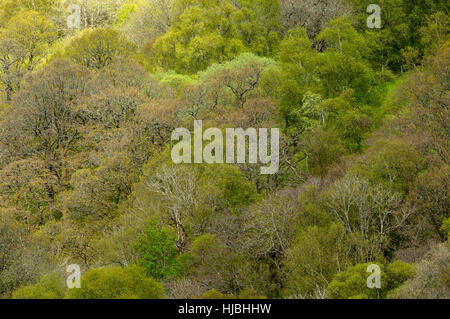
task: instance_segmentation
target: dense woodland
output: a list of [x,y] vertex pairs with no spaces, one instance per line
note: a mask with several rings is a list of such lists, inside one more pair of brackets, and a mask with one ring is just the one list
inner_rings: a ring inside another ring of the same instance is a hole
[[[449,137],[450,67],[449,8],[447,0],[51,0],[1,0],[0,13],[0,298],[450,298]],[[193,120],[203,120],[204,127],[281,128],[279,173],[261,176],[258,164],[218,164],[174,165],[171,158],[171,132],[178,127],[193,128]],[[67,265],[79,264],[83,272],[81,289],[66,289]],[[382,289],[367,289],[367,266],[376,263],[382,268]],[[375,1],[381,8],[381,29],[367,27],[367,6]],[[69,4],[77,4],[81,10],[80,28],[68,28]]]

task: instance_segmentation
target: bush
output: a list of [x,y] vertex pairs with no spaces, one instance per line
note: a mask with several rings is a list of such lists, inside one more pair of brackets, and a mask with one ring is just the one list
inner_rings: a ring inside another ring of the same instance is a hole
[[88,270],[81,278],[81,289],[70,289],[65,297],[68,299],[162,299],[164,296],[163,286],[151,278],[145,276],[145,269],[135,266],[131,266],[126,268],[118,267],[108,267]]
[[15,299],[63,299],[65,294],[66,287],[63,279],[57,274],[50,274],[42,277],[36,284],[29,286],[25,286],[20,288],[13,293],[12,298]]

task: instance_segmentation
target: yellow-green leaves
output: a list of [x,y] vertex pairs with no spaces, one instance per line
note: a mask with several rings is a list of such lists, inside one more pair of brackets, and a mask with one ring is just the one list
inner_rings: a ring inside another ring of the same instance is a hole
[[64,56],[69,57],[76,61],[77,63],[92,69],[100,69],[110,64],[118,58],[129,57],[135,53],[135,47],[132,43],[128,42],[122,34],[116,30],[104,28],[97,28],[95,29],[87,29],[83,31],[71,41],[65,51]]

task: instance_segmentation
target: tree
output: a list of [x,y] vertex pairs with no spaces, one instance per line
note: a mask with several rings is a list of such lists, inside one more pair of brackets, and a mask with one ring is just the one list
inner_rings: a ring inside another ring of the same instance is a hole
[[284,257],[288,250],[295,235],[295,211],[294,206],[287,194],[274,194],[264,200],[263,202],[256,204],[249,208],[244,217],[243,236],[242,248],[245,250],[247,255],[253,258],[270,258],[275,259]]
[[10,102],[15,91],[19,89],[21,80],[25,72],[23,65],[25,58],[25,51],[23,46],[16,40],[10,37],[9,38],[3,29],[0,34],[0,78],[6,101]]
[[288,31],[286,36],[280,43],[280,48],[278,54],[278,58],[281,62],[285,63],[294,64],[298,64],[302,67],[308,67],[308,62],[309,55],[313,54],[312,47],[312,43],[305,29],[301,27],[296,28]]
[[242,109],[249,98],[257,96],[260,86],[263,81],[264,74],[268,69],[278,67],[274,60],[267,58],[262,58],[249,53],[245,53],[238,56],[233,60],[222,65],[213,65],[204,72],[200,74],[203,82],[213,82],[213,86],[212,88],[214,91],[214,86],[218,86],[219,88],[224,88],[231,93],[234,98],[236,106]]
[[215,288],[225,292],[233,293],[241,289],[243,279],[242,275],[243,261],[241,257],[228,249],[224,243],[217,235],[210,234],[206,234],[196,238],[193,242],[189,250],[182,257],[184,268],[187,274],[207,290]]
[[228,63],[218,75],[218,81],[220,82],[232,92],[235,97],[238,106],[242,108],[247,100],[248,96],[252,94],[252,91],[256,90],[262,76],[263,68],[269,66],[271,62],[270,60],[259,59],[255,56],[249,55],[241,55],[231,62]]
[[[173,19],[173,23],[165,34],[157,39],[152,46],[154,51],[155,61],[159,67],[166,69],[174,69],[179,72],[191,74],[204,70],[213,63],[223,63],[230,60],[246,50],[262,55],[269,55],[273,50],[278,38],[276,31],[268,29],[266,25],[273,26],[275,22],[269,20],[275,17],[269,14],[257,16],[253,2],[241,1],[239,6],[234,5],[232,1],[219,1],[215,0],[201,1],[191,1],[181,0],[176,2],[176,9],[180,13]],[[263,5],[272,6],[274,1],[258,1],[259,7]],[[270,19],[264,24],[259,23],[258,18],[266,17]]]
[[401,0],[384,0],[377,3],[380,7],[381,21],[381,29],[375,29],[371,30],[367,28],[367,20],[368,16],[367,11],[368,2],[364,0],[352,0],[351,3],[355,8],[354,15],[356,22],[356,28],[361,31],[364,31],[368,40],[367,44],[372,52],[370,59],[372,63],[377,70],[389,68],[400,71],[401,61],[402,60],[401,49],[411,46],[414,42],[413,38],[417,31],[413,26],[414,14],[413,12],[418,10],[412,7],[418,6],[418,3],[410,3],[411,8],[407,8],[409,2]]
[[95,169],[80,169],[72,174],[70,182],[72,189],[61,193],[58,199],[59,207],[65,216],[74,221],[83,222],[89,221],[94,222],[99,220],[113,217],[120,202],[126,198],[131,193],[131,189],[134,179],[133,168],[128,157],[122,153],[117,153],[110,157],[103,159],[101,164]]
[[390,235],[400,227],[404,227],[408,218],[413,212],[400,208],[401,200],[401,196],[379,185],[375,186],[370,185],[367,180],[353,175],[348,175],[337,181],[328,191],[328,197],[326,201],[326,206],[328,210],[342,225],[348,234],[358,232],[362,234],[364,238],[373,244],[371,253],[368,252],[368,258],[377,256],[385,247]]
[[448,137],[450,112],[448,111],[449,99],[448,91],[450,87],[448,80],[450,76],[447,60],[448,61],[450,54],[450,40],[437,52],[436,56],[432,56],[425,62],[426,68],[419,71],[412,75],[411,81],[407,88],[407,93],[410,99],[408,105],[411,110],[411,116],[404,118],[402,125],[416,149],[429,161],[433,162],[437,160],[442,162],[448,164],[449,154],[448,155],[449,145]]
[[342,299],[381,299],[385,298],[388,292],[396,288],[412,276],[412,265],[398,261],[397,261],[385,267],[380,264],[376,264],[381,270],[380,274],[381,278],[381,289],[370,289],[367,285],[367,280],[370,274],[367,270],[371,264],[369,263],[355,265],[340,273],[336,274],[333,280],[328,287],[328,292],[331,298]]
[[79,5],[81,17],[80,22],[81,22],[80,29],[96,28],[105,27],[112,25],[116,21],[118,12],[124,3],[126,3],[126,0],[73,0],[71,4]]
[[256,188],[252,182],[248,181],[239,169],[232,166],[219,164],[215,165],[198,165],[192,170],[192,166],[167,164],[163,162],[160,166],[156,167],[144,182],[143,186],[157,197],[165,211],[162,220],[175,228],[177,237],[177,245],[179,252],[183,252],[192,237],[204,235],[213,224],[214,212],[239,212],[246,206],[254,202],[257,198]]
[[1,209],[0,212],[0,270],[1,277],[0,282],[0,294],[3,294],[11,290],[11,282],[15,280],[7,277],[7,272],[16,257],[20,246],[23,244],[26,230],[22,224],[13,218],[13,212]]
[[138,106],[142,104],[146,101],[145,97],[135,89],[111,88],[113,89],[105,89],[98,94],[94,94],[85,99],[83,109],[83,115],[88,123],[101,123],[106,128],[118,128],[122,127],[130,122],[134,115]]
[[284,261],[295,238],[297,221],[296,214],[295,205],[289,195],[281,193],[270,195],[262,201],[249,207],[243,217],[243,223],[239,240],[240,244],[238,251],[244,254],[245,257],[253,263],[252,266],[256,269],[260,267],[260,279],[252,278],[249,282],[252,286],[262,291],[269,296],[279,296],[280,291],[283,286]]
[[179,111],[179,116],[189,116],[195,120],[199,119],[199,115],[200,115],[209,108],[212,109],[216,107],[216,105],[210,104],[211,100],[211,92],[206,84],[200,83],[193,84],[188,84],[181,89],[182,102],[184,106],[183,110]]
[[179,272],[179,263],[177,259],[176,237],[168,229],[158,226],[155,222],[150,222],[143,233],[139,238],[138,249],[139,254],[141,255],[137,262],[141,266],[147,271],[147,275],[157,279],[162,279],[169,278],[175,275]]
[[30,158],[22,160],[14,161],[3,168],[0,172],[0,177],[3,181],[0,187],[0,193],[11,206],[20,207],[23,211],[22,216],[30,226],[35,227],[39,225],[43,225],[54,216],[53,200],[54,196],[59,190],[57,177],[50,171],[45,162],[37,158]]
[[98,81],[103,83],[103,85],[108,86],[124,88],[132,88],[140,90],[144,90],[148,89],[149,83],[148,74],[142,65],[132,59],[118,59],[103,69],[99,77]]
[[69,57],[79,64],[92,69],[101,69],[115,61],[118,58],[124,58],[132,56],[135,50],[135,46],[131,43],[119,32],[113,29],[101,28],[83,30],[79,35],[75,36],[66,48],[63,54],[64,57]]
[[298,117],[301,113],[299,110],[303,104],[304,96],[308,90],[312,95],[317,91],[315,87],[318,83],[316,63],[316,55],[312,48],[312,44],[304,28],[298,28],[289,31],[286,36],[281,42],[278,54],[278,58],[282,64],[282,72],[277,72],[273,70],[269,73],[274,79],[276,86],[272,95],[280,99],[280,109],[285,121],[286,128],[303,134],[305,127],[301,123],[297,123]]
[[[440,168],[434,167],[423,173],[418,175],[407,197],[407,205],[412,209],[416,210],[416,213],[413,215],[408,227],[411,231],[411,235],[415,237],[421,242],[433,238],[442,240],[445,239],[445,233],[441,233],[440,228],[444,220],[448,215],[448,210],[449,200],[448,195],[450,191],[449,188],[450,173],[449,166],[444,166]],[[419,232],[414,230],[416,227],[422,230]]]
[[57,36],[57,30],[54,24],[38,13],[34,11],[27,11],[19,13],[9,20],[5,31],[8,35],[16,40],[20,44],[24,51],[25,58],[24,62],[28,70],[33,70],[39,61],[39,59],[43,57],[47,49],[52,42],[56,40]]
[[36,284],[29,286],[25,286],[18,289],[12,294],[12,299],[63,299],[66,291],[65,283],[62,277],[57,274],[50,274],[42,277]]
[[364,141],[373,126],[373,112],[370,107],[361,106],[354,94],[356,92],[352,89],[345,89],[336,97],[323,100],[319,107],[320,111],[323,115],[326,127],[336,130],[347,150],[351,152],[357,152],[361,150]]
[[120,267],[108,267],[95,269],[91,269],[82,275],[81,280],[82,285],[80,289],[72,289],[67,291],[66,298],[71,299],[162,299],[164,296],[164,291],[162,285],[157,282],[152,278],[146,277],[144,269],[134,266],[124,268]]
[[90,73],[86,68],[74,64],[66,60],[55,60],[54,62],[34,73],[29,73],[23,83],[21,90],[16,94],[12,103],[15,107],[14,112],[21,119],[19,128],[34,146],[34,151],[49,163],[49,168],[61,181],[63,172],[61,160],[67,155],[80,137],[79,124],[80,124],[79,111],[75,106],[85,92]]
[[342,17],[329,22],[326,27],[316,38],[325,43],[325,51],[319,55],[318,66],[318,75],[323,82],[322,87],[323,94],[326,98],[335,97],[342,93],[346,89],[352,88],[355,92],[355,96],[358,100],[363,101],[367,99],[374,83],[373,76],[373,72],[370,65],[367,60],[369,52],[366,38],[355,30],[351,23],[350,19],[346,17]]
[[34,11],[38,13],[42,16],[48,19],[53,21],[58,19],[58,15],[61,15],[62,8],[60,0],[4,0],[0,5],[0,25],[3,26],[7,24],[9,20],[20,14],[24,12]]
[[348,17],[342,17],[333,20],[327,23],[327,27],[317,36],[317,40],[326,42],[325,46],[327,50],[337,52],[357,58],[363,58],[367,56],[367,47],[366,40],[363,35],[357,32],[352,26],[351,21]]
[[356,256],[352,256],[351,251],[351,243],[346,237],[344,228],[340,225],[336,224],[330,226],[322,227],[312,226],[300,231],[295,243],[289,251],[286,260],[286,279],[284,293],[286,297],[291,296],[296,297],[313,298],[322,296],[326,288],[329,284],[335,274],[351,264],[354,260],[358,261]]
[[364,100],[367,97],[373,82],[372,80],[373,74],[369,66],[365,62],[346,55],[340,52],[330,50],[323,53],[318,56],[317,73],[321,81],[321,95],[326,98],[337,97],[347,89],[350,88],[355,90],[355,97],[360,100]]
[[336,133],[331,130],[325,130],[319,127],[314,129],[310,132],[307,132],[301,139],[299,143],[301,151],[297,156],[299,161],[301,160],[302,166],[307,173],[324,178],[330,166],[338,162],[340,157],[344,154],[344,149],[340,140],[336,137]]
[[0,32],[0,81],[4,88],[6,101],[10,102],[14,93],[20,88],[20,82],[26,71],[33,70],[39,62],[44,56],[48,47],[57,37],[57,30],[53,23],[48,20],[42,15],[35,11],[23,11],[12,17]]
[[404,194],[408,192],[411,184],[417,175],[421,167],[419,156],[414,148],[403,141],[392,138],[388,140],[378,140],[369,150],[364,162],[359,165],[356,165],[353,169],[369,180],[371,182],[375,184],[381,184],[385,187]]
[[338,17],[339,17],[351,14],[351,8],[345,1],[339,0],[327,0],[313,1],[309,0],[305,1],[299,0],[281,0],[281,18],[283,26],[287,30],[293,29],[297,27],[305,28],[309,36],[313,38],[316,35],[325,27],[326,23]]
[[171,0],[158,0],[154,1],[146,1],[142,3],[139,3],[130,15],[128,20],[120,27],[130,40],[135,43],[140,47],[146,42],[151,41],[165,34],[172,24],[174,17],[174,10],[173,6],[175,1]]
[[177,241],[177,247],[181,252],[186,244],[186,220],[198,204],[197,196],[198,188],[198,182],[193,173],[182,168],[172,167],[163,167],[156,174],[153,179],[148,182],[148,187],[159,193],[166,202],[167,207],[169,214],[169,221],[176,227]]
[[420,32],[422,36],[422,42],[426,49],[429,50],[435,51],[441,48],[441,47],[449,38],[450,24],[448,15],[443,12],[438,11],[427,18],[427,25],[421,28]]
[[13,209],[8,209],[0,208],[0,295],[8,298],[13,291],[21,286],[33,284],[38,281],[40,277],[57,269],[54,257],[50,253],[50,243],[40,236],[29,231],[20,216],[20,211]]
[[408,280],[402,285],[390,293],[388,297],[394,299],[447,299],[450,294],[449,284],[450,282],[449,266],[450,258],[450,250],[447,242],[433,247],[423,260],[414,266],[414,276]]

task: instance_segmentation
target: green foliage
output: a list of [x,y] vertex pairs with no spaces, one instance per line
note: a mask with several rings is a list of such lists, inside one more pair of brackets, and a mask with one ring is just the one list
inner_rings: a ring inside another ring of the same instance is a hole
[[367,280],[371,273],[366,271],[371,264],[369,263],[355,265],[340,273],[336,274],[327,289],[331,298],[342,299],[380,299],[385,298],[388,292],[396,288],[412,276],[412,265],[398,261],[396,261],[385,268],[382,264],[377,264],[381,270],[381,288],[367,288]]
[[59,0],[4,0],[0,5],[0,23],[2,26],[16,16],[24,12],[33,10],[37,12],[43,16],[50,17],[55,17],[55,16],[61,8]]
[[[242,273],[245,263],[241,256],[235,253],[227,247],[217,235],[210,234],[206,234],[198,237],[193,241],[191,247],[183,256],[184,271],[188,276],[205,285],[221,291],[235,292],[240,290],[242,281],[244,280]],[[212,297],[217,295],[214,293]],[[217,297],[221,297],[220,293]]]
[[314,226],[323,227],[328,226],[332,223],[332,219],[329,215],[324,206],[322,195],[320,188],[312,185],[305,186],[304,192],[299,195],[298,199],[299,209],[298,224],[301,228],[305,228],[310,226]]
[[63,299],[66,291],[65,283],[62,277],[56,274],[50,274],[42,277],[39,282],[31,286],[27,286],[20,288],[13,293],[12,298],[15,299]]
[[[382,29],[367,30],[366,20],[367,20],[366,8],[371,2],[367,0],[353,0],[351,1],[357,10],[356,19],[358,24],[357,28],[362,31],[364,30],[369,41],[369,45],[372,51],[370,59],[377,69],[383,68],[387,66],[396,71],[400,70],[404,65],[404,57],[401,55],[405,48],[411,47],[422,51],[421,38],[428,33],[423,27],[427,24],[427,16],[437,13],[436,19],[439,15],[437,11],[448,12],[448,6],[444,0],[414,2],[402,0],[385,0],[378,3],[381,9],[381,17]],[[436,26],[441,24],[434,19],[434,22],[428,22],[428,30],[436,30]],[[445,33],[440,33],[434,40],[440,41]],[[427,39],[423,43],[431,43]]]
[[117,17],[114,26],[119,28],[121,27],[130,20],[131,15],[135,12],[137,7],[136,4],[132,3],[125,3],[117,14]]
[[353,168],[358,172],[369,179],[373,183],[379,183],[396,191],[407,192],[413,180],[420,168],[420,161],[417,152],[409,145],[401,141],[392,140],[386,141],[378,141],[369,151],[369,156],[361,165]]
[[[337,274],[328,286],[327,290],[331,298],[340,299],[380,299],[380,290],[376,289],[371,289],[367,287],[367,278],[371,275],[367,271],[367,269],[370,264],[360,264],[353,266],[342,272]],[[385,279],[385,273],[381,270],[381,280]],[[381,264],[377,266],[381,268]]]
[[387,282],[386,285],[387,285],[386,289],[390,291],[395,289],[400,286],[414,275],[413,267],[411,264],[400,261],[395,261],[387,266],[386,271]]
[[364,36],[356,31],[351,24],[351,20],[347,17],[343,17],[330,21],[325,29],[317,36],[317,40],[321,41],[325,41],[327,50],[344,54],[346,56],[352,56],[359,60],[367,56],[367,44]]
[[231,166],[222,166],[219,165],[215,166],[208,166],[203,170],[198,173],[202,175],[202,181],[213,180],[216,187],[223,192],[223,198],[227,206],[233,208],[240,208],[248,205],[256,201],[258,197],[256,189],[254,184],[246,179],[242,172]]
[[300,163],[304,170],[313,175],[324,177],[326,174],[330,166],[338,162],[340,157],[344,154],[344,148],[335,131],[331,130],[326,130],[320,127],[318,127],[307,133],[301,138],[302,149],[301,153],[297,155],[301,163]]
[[427,17],[427,25],[421,28],[420,32],[422,36],[421,40],[423,45],[425,46],[426,50],[437,51],[449,38],[450,24],[448,15],[443,12],[439,11]]
[[441,230],[445,235],[448,240],[450,237],[450,217],[445,219],[444,219],[443,223],[441,227]]
[[280,96],[281,111],[285,119],[286,127],[299,127],[298,131],[302,132],[305,128],[296,121],[298,116],[302,115],[297,109],[303,102],[304,96],[309,86],[312,94],[317,90],[318,83],[317,72],[315,68],[317,59],[316,55],[312,48],[312,44],[303,27],[298,29],[289,31],[286,37],[280,44],[280,49],[278,54],[278,58],[282,63],[283,72],[278,74],[275,80],[278,84],[277,89],[274,93]]
[[133,56],[135,52],[135,46],[126,40],[124,36],[117,31],[112,29],[102,28],[98,28],[94,29],[87,29],[83,31],[75,37],[71,41],[62,56],[71,58],[79,64],[92,69],[100,69],[112,63],[115,59],[120,58]]
[[108,267],[88,270],[81,278],[82,285],[80,289],[72,289],[67,291],[66,298],[71,299],[162,299],[164,295],[164,291],[162,285],[157,282],[152,278],[146,277],[144,269],[134,266],[124,268],[120,267]]
[[56,40],[58,35],[56,26],[41,14],[35,11],[20,11],[5,23],[4,28],[0,29],[0,58],[2,62],[0,68],[0,84],[5,94],[6,101],[10,102],[12,98],[12,94],[16,92],[20,86],[20,82],[26,71],[31,71],[43,60],[51,43]]
[[298,236],[295,244],[290,250],[287,257],[286,265],[288,272],[288,277],[287,288],[285,292],[286,297],[291,296],[304,296],[308,298],[314,297],[317,292],[316,289],[323,290],[328,284],[328,283],[340,269],[351,265],[352,259],[349,252],[350,246],[348,241],[345,237],[345,232],[342,226],[333,223],[331,226],[323,227],[312,226],[301,231]]
[[[258,298],[262,297],[341,298],[427,297],[448,298],[448,244],[440,245],[423,258],[431,243],[448,240],[449,131],[448,92],[450,55],[448,1],[380,0],[382,28],[367,28],[369,0],[120,0],[73,0],[81,9],[80,29],[68,29],[65,4],[59,0],[2,0],[0,10],[0,297],[38,298],[162,298],[163,287],[148,276],[162,280],[170,298]],[[259,164],[217,164],[173,165],[171,133],[178,127],[192,128],[192,120],[202,120],[205,128],[281,128],[279,173],[261,176]],[[83,266],[82,289],[65,292],[56,270],[70,260]],[[373,259],[383,264],[382,290],[367,290],[365,264]],[[395,260],[417,262],[413,278],[410,265]]]
[[57,30],[54,24],[38,13],[34,11],[26,11],[20,13],[9,20],[5,31],[19,43],[26,53],[26,59],[24,62],[29,70],[33,69],[37,62],[36,60],[42,57],[48,47],[57,37]]
[[[240,6],[234,6],[231,1],[189,1],[179,0],[175,5],[180,12],[174,20],[173,24],[163,36],[157,39],[153,45],[157,65],[167,69],[174,69],[183,73],[194,73],[205,69],[213,63],[223,63],[238,55],[242,52],[249,51],[259,54],[270,54],[278,39],[278,34],[267,28],[278,24],[272,20],[277,16],[264,6],[273,6],[274,1],[258,1],[258,5],[249,1],[241,1]],[[257,15],[255,8],[264,11],[265,15]],[[259,19],[267,19],[266,24],[260,23]]]
[[281,62],[286,63],[290,63],[292,64],[301,62],[307,68],[308,56],[313,53],[312,48],[312,44],[307,34],[305,29],[299,28],[294,30],[290,30],[285,38],[280,42],[279,49],[278,57]]
[[177,92],[184,86],[185,86],[193,82],[192,78],[187,75],[179,74],[172,71],[168,71],[170,72],[165,72],[156,74],[156,78],[159,80],[161,84],[177,90]]
[[175,275],[179,272],[180,265],[177,259],[176,236],[172,234],[169,230],[159,226],[154,222],[150,222],[146,228],[143,235],[140,236],[138,246],[138,251],[141,256],[138,260],[137,263],[145,269],[146,269],[147,275],[157,279],[162,279],[169,278]]

